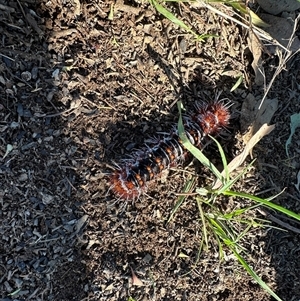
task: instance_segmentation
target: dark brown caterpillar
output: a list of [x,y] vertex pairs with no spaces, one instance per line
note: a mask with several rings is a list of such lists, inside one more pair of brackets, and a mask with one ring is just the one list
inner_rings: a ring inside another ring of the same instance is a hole
[[[177,127],[174,126],[169,135],[163,135],[159,138],[154,139],[142,149],[132,154],[130,158],[122,161],[110,175],[111,189],[118,198],[125,199],[132,199],[137,198],[147,190],[148,183],[156,179],[160,175],[162,171],[171,167],[175,167],[185,161],[188,155],[188,151],[183,146],[179,137]],[[221,101],[215,101],[208,104],[196,104],[194,112],[183,117],[184,126],[186,134],[190,142],[201,150],[201,144],[204,138],[208,135],[213,135],[219,133],[221,129],[227,126],[230,118],[228,106]]]

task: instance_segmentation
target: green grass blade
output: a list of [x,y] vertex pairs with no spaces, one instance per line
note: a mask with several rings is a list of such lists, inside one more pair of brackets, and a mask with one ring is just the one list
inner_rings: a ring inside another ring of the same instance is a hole
[[185,133],[185,132],[182,119],[182,105],[181,101],[178,101],[177,105],[178,105],[179,114],[178,129],[179,136],[181,140],[184,147],[191,152],[193,156],[197,158],[203,165],[209,168],[220,181],[224,182],[224,178],[223,177],[216,167],[208,160],[200,150],[193,145],[191,143],[188,139]]
[[224,253],[222,243],[220,239],[220,236],[218,231],[214,225],[213,219],[210,218],[206,215],[207,220],[211,230],[217,241],[218,245],[220,261],[223,261],[224,257]]
[[229,245],[230,250],[231,250],[244,268],[255,281],[265,290],[278,301],[283,301],[280,297],[273,292],[269,287],[254,271],[248,264],[245,260],[237,251],[232,245]]
[[150,0],[149,2],[153,5],[155,9],[165,17],[171,21],[173,23],[181,27],[187,31],[192,33],[194,34],[192,30],[183,22],[176,17],[169,11],[159,3],[155,0]]
[[109,15],[108,16],[108,20],[111,20],[112,21],[114,17],[114,9],[113,4],[111,4],[110,9]]
[[224,218],[229,220],[243,214],[248,211],[253,209],[261,205],[258,204],[256,205],[255,205],[248,207],[243,208],[232,211],[229,213],[224,214],[223,216]]
[[223,261],[225,257],[224,254],[223,246],[221,241],[218,235],[216,235],[218,234],[214,232],[214,234],[218,244],[219,253],[220,261]]
[[[179,19],[173,14],[158,2],[155,0],[149,0],[149,1],[154,8],[166,18],[170,20],[171,22],[187,31],[195,36],[196,40],[203,42],[206,38],[211,37],[217,37],[216,35],[210,34],[205,34],[199,35],[195,32],[182,21]],[[178,0],[176,1],[173,2],[179,2]]]
[[240,233],[238,235],[235,239],[234,242],[237,243],[247,234],[252,227],[252,224],[248,224],[246,228]]
[[227,236],[224,230],[217,222],[214,218],[212,218],[208,217],[209,221],[214,229],[215,233],[217,233],[220,238],[222,238],[222,240],[227,240]]
[[208,235],[206,227],[205,218],[202,208],[201,203],[202,203],[200,199],[201,198],[198,198],[196,199],[199,211],[200,217],[202,221],[202,228],[205,244],[208,249]]
[[241,192],[228,191],[224,191],[223,194],[229,196],[233,196],[237,197],[246,198],[252,200],[268,207],[276,210],[299,221],[300,221],[300,215],[295,213],[294,212],[283,207],[279,205],[273,203],[261,198],[245,193]]
[[227,160],[225,154],[221,145],[215,138],[209,135],[209,136],[216,144],[218,148],[219,152],[221,156],[223,166],[225,173],[226,182],[230,181],[229,180],[229,174]]
[[249,15],[253,24],[260,27],[270,27],[270,25],[262,20],[261,18],[251,10],[247,9],[246,5],[241,3],[239,2],[241,1],[235,1],[233,2],[224,2],[227,4],[231,6],[242,14],[247,15]]
[[236,82],[232,88],[231,88],[230,92],[232,92],[237,89],[242,82],[244,78],[243,78],[242,74],[241,76],[239,76]]
[[[170,215],[169,219],[167,220],[167,224],[171,221],[174,215],[182,204],[184,200],[185,200],[187,196],[186,195],[183,195],[179,196],[178,200]],[[183,189],[183,193],[186,193],[190,191],[194,184],[195,180],[195,178],[190,179],[185,185]]]

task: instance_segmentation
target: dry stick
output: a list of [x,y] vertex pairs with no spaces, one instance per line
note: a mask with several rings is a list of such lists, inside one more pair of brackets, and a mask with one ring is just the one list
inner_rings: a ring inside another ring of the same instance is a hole
[[0,9],[3,10],[13,13],[15,12],[15,9],[11,7],[1,4],[0,5]]
[[[47,115],[43,115],[39,117],[44,118],[51,118],[63,115],[67,113],[68,113],[69,116],[72,112],[73,111],[79,108],[80,106],[79,104],[77,107],[71,108],[68,109],[63,111]],[[51,103],[52,105],[52,102]]]
[[23,15],[26,20],[26,15],[22,6],[20,2],[18,1],[20,0],[17,0],[18,4],[19,5]]
[[[108,105],[108,106],[116,111],[118,110],[111,104],[107,101],[106,102],[105,98],[102,98],[101,101]],[[92,90],[91,89],[92,93],[93,93],[97,95],[98,96],[102,96],[99,92]]]
[[7,56],[1,53],[0,52],[0,56],[1,56],[12,61],[16,61],[14,59]]
[[66,179],[70,186],[76,191],[78,190],[74,187],[74,186],[70,181],[68,177],[66,177]]
[[[84,101],[85,102],[89,103],[90,105],[95,107],[100,110],[103,109],[108,109],[112,108],[116,110],[112,105],[108,104],[109,108],[104,106],[99,105],[93,102],[87,98],[81,95],[80,94],[80,99]],[[107,104],[107,102],[103,101],[103,99],[101,100]],[[96,94],[95,91],[92,91],[92,92]]]
[[278,67],[277,67],[271,80],[267,87],[267,88],[261,101],[258,109],[260,109],[270,90],[277,76],[280,74],[287,62],[299,52],[300,52],[300,49],[299,49],[293,53],[290,49],[291,48],[294,37],[297,27],[298,23],[300,19],[300,15],[295,19],[293,31],[290,37],[289,42],[286,49],[282,48],[285,49],[285,53],[282,57],[282,53],[278,51],[279,63]]
[[257,209],[261,214],[265,216],[272,221],[285,228],[296,233],[300,234],[300,229],[299,229],[295,227],[290,225],[291,224],[286,223],[269,213],[264,210],[260,209],[257,208]]

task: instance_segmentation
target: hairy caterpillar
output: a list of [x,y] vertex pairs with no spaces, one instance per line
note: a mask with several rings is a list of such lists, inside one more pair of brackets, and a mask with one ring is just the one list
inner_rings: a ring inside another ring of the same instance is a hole
[[[163,170],[176,166],[184,162],[188,156],[188,152],[183,146],[178,134],[177,126],[173,126],[170,134],[160,134],[158,138],[153,139],[141,149],[136,151],[127,159],[122,160],[115,170],[110,175],[111,189],[116,196],[121,199],[133,199],[137,198],[142,194],[146,192],[148,185],[160,175]],[[230,118],[229,107],[221,101],[217,100],[210,103],[197,103],[192,112],[183,116],[183,121],[186,134],[190,142],[201,150],[203,139],[209,135],[215,135],[219,133],[221,129],[227,126]]]

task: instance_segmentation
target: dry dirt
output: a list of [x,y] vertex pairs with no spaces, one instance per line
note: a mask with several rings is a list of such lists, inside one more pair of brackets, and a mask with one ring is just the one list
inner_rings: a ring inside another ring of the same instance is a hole
[[[1,60],[0,65],[0,296],[2,301],[15,300],[130,300],[130,296],[136,300],[248,300],[263,301],[274,300],[252,280],[225,247],[225,260],[221,261],[215,244],[198,256],[199,247],[202,237],[202,227],[195,198],[189,197],[170,223],[166,222],[177,201],[176,193],[180,193],[190,175],[197,176],[197,187],[212,182],[212,174],[195,163],[172,170],[164,181],[158,181],[149,194],[134,202],[117,201],[108,191],[107,175],[113,168],[113,161],[118,161],[160,131],[168,131],[178,119],[176,103],[180,98],[188,109],[197,100],[210,100],[219,92],[233,102],[231,125],[220,139],[229,161],[243,150],[242,137],[246,121],[251,115],[244,105],[246,100],[261,100],[264,87],[255,85],[255,76],[251,65],[253,57],[247,43],[248,31],[202,7],[190,9],[188,5],[171,5],[171,10],[198,32],[218,35],[200,42],[162,17],[145,2],[57,0],[48,1],[20,0],[14,1],[0,0]],[[268,197],[286,189],[275,202],[298,213],[300,209],[300,195],[295,186],[300,165],[299,130],[294,136],[289,150],[290,159],[286,156],[285,143],[289,135],[290,115],[299,112],[300,88],[300,57],[295,55],[287,64],[274,83],[267,98],[279,101],[271,123],[276,125],[275,130],[261,141],[252,154],[256,161],[254,166],[235,188],[239,190]],[[299,233],[269,228],[253,228],[242,242],[247,251],[246,258],[261,278],[285,301],[300,301],[300,243]],[[262,61],[268,83],[274,73],[279,61],[277,56],[266,51]],[[249,204],[241,200],[223,199],[221,206],[228,211]],[[215,146],[209,146],[206,151],[207,156],[220,167],[220,160]],[[268,212],[284,222],[299,228],[300,226],[274,212]],[[244,80],[237,90],[230,92],[239,75],[244,75]],[[232,15],[232,9],[222,7],[228,15]],[[139,286],[133,274],[142,282]],[[109,15],[113,4],[115,13]]]

